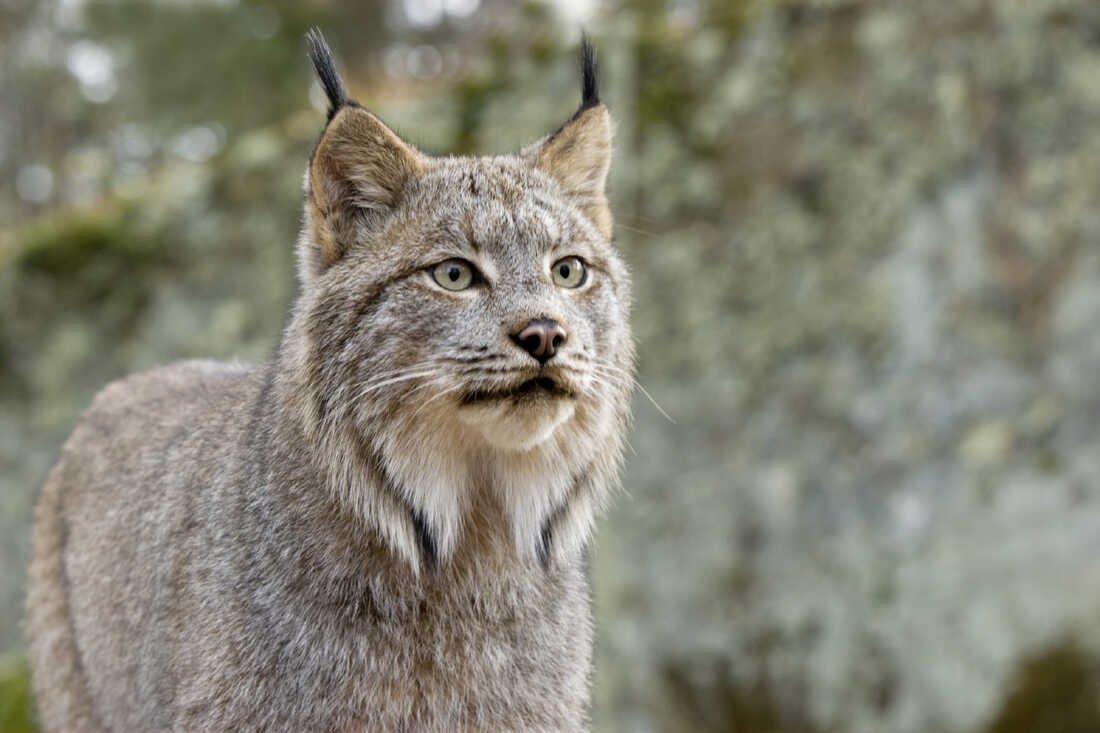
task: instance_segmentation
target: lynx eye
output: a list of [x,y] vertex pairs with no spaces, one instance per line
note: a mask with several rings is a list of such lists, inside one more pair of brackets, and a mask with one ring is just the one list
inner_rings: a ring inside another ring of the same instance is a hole
[[560,287],[569,288],[576,288],[585,283],[587,279],[587,271],[583,262],[578,257],[566,257],[555,262],[551,271],[553,282]]
[[475,281],[475,271],[472,265],[464,260],[452,259],[440,263],[431,268],[431,272],[434,280],[442,287],[451,291],[459,291],[467,288]]

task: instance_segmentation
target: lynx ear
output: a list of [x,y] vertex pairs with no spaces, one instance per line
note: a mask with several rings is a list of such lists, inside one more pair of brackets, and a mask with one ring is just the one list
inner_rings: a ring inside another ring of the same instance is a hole
[[311,224],[314,244],[320,251],[320,265],[323,269],[340,258],[362,230],[377,227],[397,202],[403,190],[423,169],[424,157],[399,137],[378,118],[347,97],[330,52],[319,32],[315,30],[308,35],[310,56],[330,103],[328,124],[313,153],[308,174]]
[[310,193],[317,226],[315,243],[322,249],[322,265],[328,265],[340,258],[354,241],[357,230],[376,228],[396,204],[403,190],[424,168],[421,154],[403,141],[374,115],[359,107],[348,105],[337,111],[314,151],[309,173]]
[[586,37],[581,46],[582,83],[583,90],[581,107],[565,125],[531,151],[535,166],[557,180],[565,191],[593,221],[606,237],[611,237],[612,220],[605,192],[605,185],[611,162],[613,143],[612,122],[607,108],[599,101],[597,71],[594,53]]

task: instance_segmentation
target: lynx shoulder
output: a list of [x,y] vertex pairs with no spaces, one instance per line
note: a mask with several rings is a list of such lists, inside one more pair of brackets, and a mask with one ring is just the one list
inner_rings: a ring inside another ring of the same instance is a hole
[[43,487],[37,508],[27,604],[27,632],[41,722],[48,731],[165,730],[578,730],[587,726],[593,631],[584,558],[595,520],[617,478],[633,374],[628,271],[610,244],[612,219],[604,189],[612,150],[612,120],[598,97],[593,51],[582,43],[582,104],[559,130],[512,155],[434,158],[418,150],[348,97],[323,38],[312,32],[309,52],[331,106],[305,178],[304,224],[297,243],[300,289],[277,352],[268,363],[247,366],[191,361],[127,378],[104,388],[82,418]]

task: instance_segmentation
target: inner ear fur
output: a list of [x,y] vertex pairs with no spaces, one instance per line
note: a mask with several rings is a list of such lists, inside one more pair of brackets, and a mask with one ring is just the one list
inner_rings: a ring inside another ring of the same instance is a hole
[[400,138],[375,115],[358,106],[345,106],[337,111],[325,130],[313,154],[309,175],[315,243],[321,250],[322,265],[327,267],[340,258],[355,240],[358,229],[378,227],[398,201],[404,188],[424,170],[424,156]]
[[556,133],[537,146],[534,152],[534,165],[558,181],[567,195],[575,201],[606,238],[612,236],[612,218],[606,195],[606,182],[613,153],[613,128],[610,115],[605,105],[598,104],[579,112]]

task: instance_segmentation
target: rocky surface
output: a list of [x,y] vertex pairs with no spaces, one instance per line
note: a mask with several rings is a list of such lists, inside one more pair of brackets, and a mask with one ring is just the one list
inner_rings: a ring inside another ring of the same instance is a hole
[[[927,731],[1038,730],[1001,719],[1019,667],[1051,645],[1077,645],[1094,659],[1100,636],[1100,403],[1098,318],[1100,314],[1100,187],[1100,55],[1094,38],[1100,18],[1089,4],[960,2],[923,4],[798,3],[748,16],[732,41],[712,26],[691,33],[693,53],[677,54],[678,75],[700,94],[667,124],[636,128],[632,165],[654,168],[631,192],[654,237],[623,233],[637,268],[642,380],[678,423],[666,423],[641,399],[626,484],[631,495],[610,517],[596,562],[603,627],[601,702],[613,728],[721,730],[737,719],[745,730]],[[1100,730],[1095,706],[1082,729]]]

